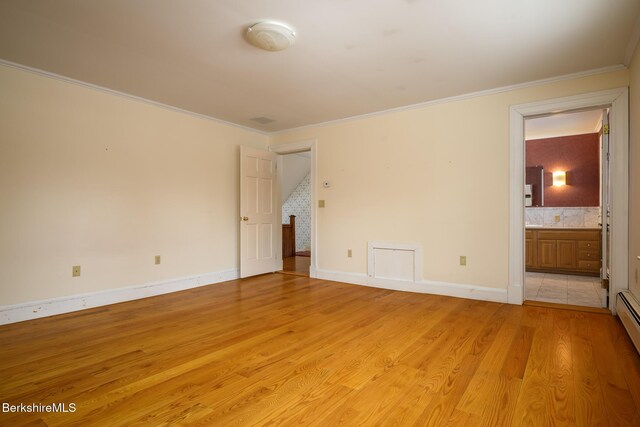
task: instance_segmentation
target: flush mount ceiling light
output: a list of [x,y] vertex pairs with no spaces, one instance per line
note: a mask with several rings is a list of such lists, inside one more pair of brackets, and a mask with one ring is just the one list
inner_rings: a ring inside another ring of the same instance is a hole
[[247,29],[246,36],[247,40],[253,45],[259,48],[269,51],[281,51],[291,46],[294,42],[296,34],[294,30],[285,24],[269,21],[255,23]]

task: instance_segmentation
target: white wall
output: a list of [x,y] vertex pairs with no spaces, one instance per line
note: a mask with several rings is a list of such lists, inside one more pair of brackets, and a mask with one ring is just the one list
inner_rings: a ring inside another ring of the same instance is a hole
[[[0,65],[0,306],[135,285],[181,277],[238,268],[239,212],[239,144],[265,148],[268,140],[264,135],[16,69]],[[82,277],[71,278],[71,265],[82,265]],[[162,265],[154,265],[154,255],[162,255]]]
[[[624,86],[628,86],[628,70],[622,70],[455,101],[443,102],[412,109],[348,121],[305,128],[282,133],[270,138],[273,145],[311,139],[317,139],[318,181],[331,180],[331,189],[316,185],[316,198],[326,200],[326,208],[317,210],[318,269],[364,276],[367,271],[367,241],[416,242],[424,248],[424,280],[506,289],[508,281],[509,187],[509,105],[529,102]],[[459,266],[459,255],[467,255],[467,267]],[[353,249],[353,258],[347,258],[347,249]]]
[[635,52],[630,68],[630,169],[630,181],[629,218],[630,231],[629,248],[630,246],[629,276],[630,288],[636,297],[640,299],[640,260],[636,257],[640,255],[640,43]]
[[281,184],[281,201],[284,203],[289,198],[291,194],[305,177],[309,174],[311,162],[309,156],[302,154],[290,154],[282,156],[282,171],[281,175],[282,179]]

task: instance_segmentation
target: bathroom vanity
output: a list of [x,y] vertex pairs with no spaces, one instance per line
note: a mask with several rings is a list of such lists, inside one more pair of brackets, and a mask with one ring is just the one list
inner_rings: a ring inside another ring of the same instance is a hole
[[599,276],[601,264],[601,230],[597,228],[547,228],[539,227],[531,228],[525,229],[525,237],[526,271],[584,275]]

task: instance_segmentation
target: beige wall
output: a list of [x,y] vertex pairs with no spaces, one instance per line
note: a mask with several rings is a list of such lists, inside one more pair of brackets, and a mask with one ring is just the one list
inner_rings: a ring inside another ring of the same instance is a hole
[[640,262],[637,258],[640,253],[640,45],[637,46],[630,68],[630,188],[629,213],[630,235],[629,244],[630,248],[629,277],[630,287],[636,296],[640,299],[640,285],[638,275],[640,275]]
[[[271,145],[317,138],[318,181],[331,180],[332,188],[316,187],[318,198],[326,200],[326,208],[318,210],[318,269],[366,274],[367,262],[367,241],[418,242],[424,247],[424,279],[501,288],[506,288],[508,279],[509,163],[509,105],[518,104],[624,86],[628,86],[628,70],[613,72],[430,106],[335,124],[331,124],[282,133],[271,138]],[[467,267],[458,266],[460,255],[467,255]],[[346,257],[348,248],[353,249],[353,258]]]
[[[0,65],[0,301],[0,306],[134,285],[238,268],[238,145],[243,144],[255,147],[318,138],[318,181],[331,180],[332,188],[317,187],[318,198],[327,200],[326,208],[318,211],[318,268],[327,270],[365,274],[367,241],[418,242],[424,247],[424,279],[507,288],[509,163],[508,110],[510,105],[628,85],[629,73],[625,70],[340,123],[267,136]],[[637,105],[632,114],[632,206],[639,213],[638,172],[638,131],[633,125],[640,120]],[[640,95],[638,54],[632,67],[632,110]],[[638,226],[632,230],[632,254],[638,253]],[[82,264],[82,277],[71,279],[71,265]],[[468,256],[468,267],[458,266],[458,255]],[[162,265],[153,265],[153,255],[162,255]],[[346,249],[353,249],[353,258],[346,258]]]
[[[267,136],[113,95],[0,65],[0,259],[0,305],[4,305],[141,284],[175,278],[238,268],[239,198],[238,165],[240,144],[267,147]],[[82,265],[82,277],[71,278],[71,266]],[[162,255],[162,265],[154,265],[154,255]]]

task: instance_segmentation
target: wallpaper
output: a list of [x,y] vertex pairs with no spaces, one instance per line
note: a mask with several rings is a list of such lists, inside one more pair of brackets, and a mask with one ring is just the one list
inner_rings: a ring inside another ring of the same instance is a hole
[[307,174],[298,185],[283,205],[282,210],[282,220],[283,224],[289,224],[289,215],[296,215],[296,251],[301,251],[310,250],[310,174]]

